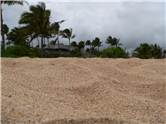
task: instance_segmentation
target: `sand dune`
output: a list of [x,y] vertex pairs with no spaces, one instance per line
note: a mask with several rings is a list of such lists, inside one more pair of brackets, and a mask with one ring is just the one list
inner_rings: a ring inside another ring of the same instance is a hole
[[166,109],[165,111],[166,95],[165,89],[166,87],[166,59],[158,60],[148,59],[150,60],[143,60],[134,58],[130,59],[109,59],[93,58],[89,59],[73,58],[57,58],[53,59],[27,58],[20,58],[16,59],[8,58],[2,58],[2,123],[5,124],[166,124],[165,120]]

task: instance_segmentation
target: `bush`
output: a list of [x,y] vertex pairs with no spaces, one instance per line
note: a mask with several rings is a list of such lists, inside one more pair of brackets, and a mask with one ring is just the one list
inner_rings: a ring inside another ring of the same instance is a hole
[[162,49],[159,45],[155,44],[150,46],[152,47],[152,57],[158,59],[163,57],[162,53]]
[[156,44],[152,45],[154,44],[141,43],[143,44],[139,44],[141,45],[135,49],[133,53],[133,56],[136,57],[144,59],[155,58],[162,58],[162,48]]
[[28,54],[29,57],[42,57],[42,51],[38,48],[30,48]]
[[71,57],[81,57],[81,50],[78,48],[77,48],[71,51]]
[[101,57],[115,58],[127,58],[128,56],[124,49],[123,49],[120,47],[111,47],[113,48],[108,48],[104,49],[101,53]]
[[16,45],[12,46],[10,46],[6,48],[5,52],[2,53],[2,56],[7,57],[21,57],[25,56],[34,57],[38,57],[40,55],[40,51],[38,49],[34,48],[30,48],[26,46]]

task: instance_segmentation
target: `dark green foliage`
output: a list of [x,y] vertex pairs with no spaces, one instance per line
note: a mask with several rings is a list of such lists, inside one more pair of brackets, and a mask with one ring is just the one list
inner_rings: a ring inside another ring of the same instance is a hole
[[106,43],[112,45],[112,38],[113,40],[112,36],[108,36],[107,40],[106,38]]
[[163,51],[163,58],[166,58],[166,49],[164,50]]
[[28,54],[29,57],[42,57],[42,51],[40,49],[36,48],[30,48]]
[[28,37],[24,29],[25,28],[15,28],[10,31],[12,32],[9,32],[7,36],[8,42],[9,43],[13,43],[15,45],[27,45],[27,42],[26,41]]
[[6,47],[8,48],[5,50],[5,56],[8,57],[15,57],[28,56],[29,48],[28,48],[24,46],[15,45],[15,46]]
[[4,23],[2,27],[2,31],[5,35],[6,34],[9,32],[9,29],[7,25],[5,24]]
[[150,46],[152,47],[152,57],[155,58],[162,58],[162,49],[159,45],[155,44]]
[[139,44],[141,45],[135,49],[133,55],[134,57],[138,57],[144,59],[152,58],[152,48],[149,44],[145,43],[141,43],[143,44]]
[[72,47],[77,47],[77,42],[73,41],[71,44]]
[[4,54],[1,55],[4,57],[24,57],[22,56],[36,57],[40,56],[40,51],[36,48],[30,48],[26,46],[16,45],[12,46],[6,48],[8,49],[6,49]]
[[112,46],[118,47],[123,44],[120,43],[120,39],[115,38],[117,37],[108,36],[107,40],[106,38],[106,42],[108,45],[109,43],[111,47]]
[[98,52],[99,50],[99,48],[101,45],[100,39],[97,37],[92,41],[92,45],[95,49],[95,47],[98,47]]
[[113,48],[108,48],[104,49],[101,53],[101,57],[115,58],[127,58],[128,56],[124,49],[123,49],[120,47],[111,47]]
[[81,57],[81,52],[79,48],[75,48],[75,49],[71,51],[71,57]]
[[78,45],[78,48],[81,49],[85,47],[85,45],[84,41],[80,41]]
[[[0,3],[1,4],[0,7],[0,11],[1,19],[0,24],[2,28],[1,33],[2,40],[1,45],[2,50],[1,48],[2,51],[0,52],[5,51],[5,33],[6,35],[8,31],[7,27],[8,29],[7,25],[4,24],[3,19],[3,14],[2,7],[3,9],[3,4],[10,5],[8,6],[18,4],[19,5],[23,5],[24,2],[28,3],[26,1],[22,0],[17,1],[13,0],[1,0]],[[5,27],[5,31],[4,29]]]
[[11,0],[10,1],[8,0],[9,1],[5,0],[0,2],[2,3],[1,4],[11,5],[20,4],[18,5],[23,5],[23,1],[24,2],[28,3],[26,1],[22,0],[17,1]]
[[156,44],[152,45],[154,44],[150,45],[146,43],[141,43],[143,44],[139,44],[141,45],[135,49],[133,55],[134,57],[138,57],[143,59],[156,58],[161,58],[162,56],[162,48]]
[[[97,36],[93,41],[92,41],[90,50],[93,55],[99,56],[99,47],[100,47],[102,42],[100,40]],[[97,46],[97,50],[95,49]]]
[[70,43],[71,39],[74,39],[75,38],[75,34],[73,34],[72,28],[68,29],[63,29],[65,30],[61,31],[61,35],[63,38],[67,38],[69,41],[69,45],[70,47]]
[[[41,46],[43,46],[44,38],[46,38],[51,34],[49,33],[53,31],[50,29],[55,29],[50,27],[50,19],[51,11],[47,9],[46,10],[46,6],[45,3],[41,2],[35,6],[33,5],[31,5],[29,9],[30,9],[30,12],[24,12],[21,16],[20,21],[19,19],[19,24],[22,24],[31,38],[30,42],[31,41],[35,38],[40,37],[41,37]],[[52,25],[53,27],[56,25]]]
[[87,40],[85,44],[88,46],[92,45],[91,44],[91,41],[89,40]]

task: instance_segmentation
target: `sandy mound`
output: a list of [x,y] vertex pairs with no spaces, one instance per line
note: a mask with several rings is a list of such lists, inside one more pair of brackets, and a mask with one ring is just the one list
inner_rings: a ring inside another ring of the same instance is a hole
[[165,91],[166,85],[166,60],[143,60],[134,58],[132,59],[102,59],[98,58],[86,59],[70,58],[42,59],[36,58],[32,59],[28,58],[10,59],[12,58],[4,59],[3,57],[2,62],[2,124],[41,124],[47,124],[164,124],[166,111],[165,110],[166,95]]

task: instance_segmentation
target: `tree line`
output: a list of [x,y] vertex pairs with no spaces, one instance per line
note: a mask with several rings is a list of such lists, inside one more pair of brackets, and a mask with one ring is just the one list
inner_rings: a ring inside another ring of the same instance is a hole
[[[68,40],[69,52],[67,56],[86,57],[102,57],[119,58],[117,57],[128,58],[130,53],[122,47],[122,43],[120,43],[120,39],[116,38],[117,37],[108,36],[105,43],[108,44],[108,48],[101,49],[102,42],[98,36],[92,40],[82,41],[73,41],[76,36],[73,32],[72,28],[61,29],[61,24],[65,22],[65,20],[61,20],[53,22],[50,21],[51,14],[51,10],[47,9],[44,2],[41,2],[36,5],[29,5],[29,11],[23,13],[20,18],[19,21],[20,26],[14,28],[9,31],[8,25],[4,23],[3,19],[3,15],[2,6],[1,7],[1,28],[2,26],[1,35],[2,39],[1,46],[1,55],[7,57],[31,56],[34,57],[50,57],[47,55],[45,55],[44,50],[48,45],[57,45],[59,49],[59,47],[62,42],[60,41],[64,38]],[[166,57],[166,50],[163,50],[159,45],[155,44],[142,43],[133,51],[132,56],[142,58],[144,59],[149,58],[162,58]],[[17,4],[22,5],[27,2],[23,1],[1,1],[1,5],[12,5]],[[61,56],[66,56],[58,52],[54,57]],[[37,42],[37,46],[34,46],[33,42]]]

